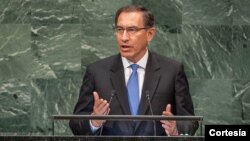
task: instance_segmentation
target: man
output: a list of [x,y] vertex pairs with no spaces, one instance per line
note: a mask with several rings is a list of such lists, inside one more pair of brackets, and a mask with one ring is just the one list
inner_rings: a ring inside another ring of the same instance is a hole
[[[156,31],[154,27],[154,18],[151,12],[144,7],[137,5],[129,5],[119,9],[116,14],[115,21],[115,32],[119,50],[119,54],[112,56],[89,65],[86,71],[81,89],[79,98],[74,110],[74,114],[113,115],[162,115],[166,116],[179,115],[194,115],[194,111],[191,97],[189,93],[188,81],[187,81],[183,66],[181,63],[149,51],[147,46],[153,38]],[[193,135],[197,129],[198,125],[196,121],[176,121],[172,120],[166,121],[116,121],[94,120],[70,120],[70,126],[74,135],[93,135],[97,134],[108,135],[127,135],[131,136],[142,135],[146,136],[155,135],[163,135],[174,136],[182,134],[186,134]],[[112,96],[112,102],[108,103],[111,98]]]

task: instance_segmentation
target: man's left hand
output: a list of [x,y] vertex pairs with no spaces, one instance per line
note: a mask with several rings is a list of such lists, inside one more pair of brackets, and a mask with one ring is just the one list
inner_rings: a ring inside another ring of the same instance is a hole
[[[176,123],[176,120],[161,120],[162,126],[164,129],[167,135],[172,136],[177,136],[178,134]],[[162,115],[165,116],[173,116],[172,112],[171,111],[171,106],[169,103],[166,107],[166,109],[167,110],[163,111]]]

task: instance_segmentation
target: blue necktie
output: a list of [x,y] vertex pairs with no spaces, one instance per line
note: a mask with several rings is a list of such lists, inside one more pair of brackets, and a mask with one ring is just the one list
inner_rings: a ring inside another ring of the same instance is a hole
[[139,86],[137,70],[139,66],[136,64],[132,64],[131,66],[132,70],[132,74],[131,74],[129,79],[128,82],[127,87],[129,100],[130,110],[132,115],[136,115],[138,114],[139,102]]

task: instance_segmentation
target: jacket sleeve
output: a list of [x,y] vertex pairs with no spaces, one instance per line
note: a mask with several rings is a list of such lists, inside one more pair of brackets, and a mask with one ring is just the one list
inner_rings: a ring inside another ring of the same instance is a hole
[[[94,77],[93,76],[90,72],[91,72],[87,66],[87,69],[83,79],[79,97],[74,109],[74,114],[77,115],[90,115],[92,112],[93,111],[94,99],[92,94],[95,89]],[[89,122],[89,120],[85,120],[74,119],[70,120],[69,125],[74,135],[93,135]]]
[[[194,109],[192,100],[191,96],[189,92],[189,86],[188,82],[184,69],[183,65],[181,64],[176,74],[175,85],[175,100],[176,104],[175,114],[177,115],[194,116]],[[194,135],[198,127],[198,121],[177,121],[177,126],[179,134],[183,134]]]

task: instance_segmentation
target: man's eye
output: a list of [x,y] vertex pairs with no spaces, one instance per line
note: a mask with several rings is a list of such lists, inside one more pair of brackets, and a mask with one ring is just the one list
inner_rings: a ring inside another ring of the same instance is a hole
[[130,32],[136,32],[138,30],[135,28],[128,28],[127,31]]
[[124,30],[125,29],[119,28],[115,29],[119,32],[123,32]]

